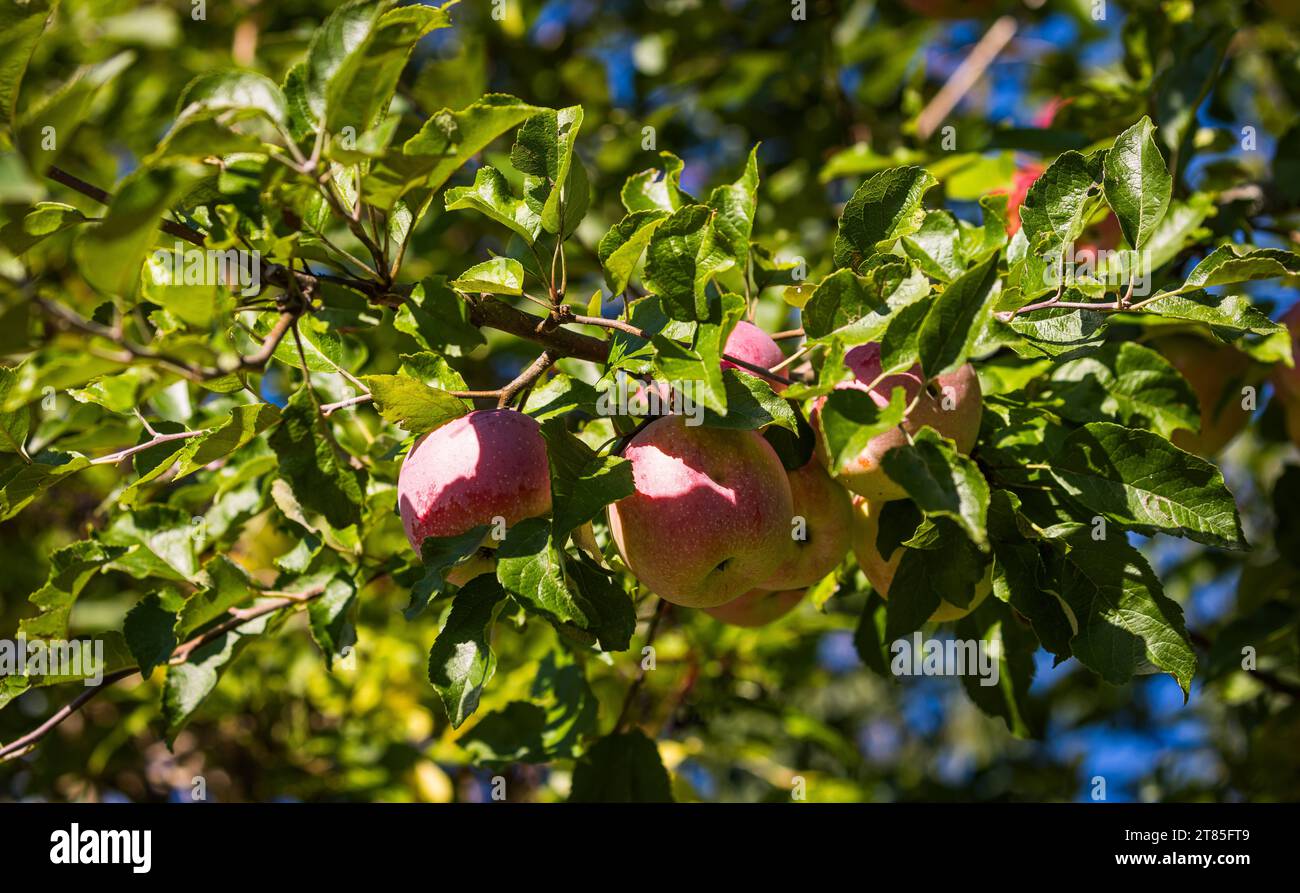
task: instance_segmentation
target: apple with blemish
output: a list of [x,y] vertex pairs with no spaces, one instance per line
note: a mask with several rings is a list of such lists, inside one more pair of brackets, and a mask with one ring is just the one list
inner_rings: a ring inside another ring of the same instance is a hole
[[723,623],[739,627],[752,628],[767,625],[785,616],[795,609],[806,593],[806,589],[797,589],[776,591],[761,589],[754,589],[723,605],[705,609],[706,613]]
[[630,440],[623,455],[631,463],[635,492],[609,506],[608,515],[612,538],[626,566],[646,587],[665,600],[688,607],[707,608],[727,603],[765,581],[785,558],[794,501],[787,475],[774,449],[756,432],[687,425],[683,416],[668,416],[653,421]]
[[[910,409],[900,430],[896,428],[874,437],[857,456],[851,458],[845,467],[832,470],[837,480],[854,493],[881,502],[906,497],[906,490],[886,475],[880,461],[889,450],[908,442],[908,437],[927,425],[955,443],[959,452],[966,454],[973,448],[978,434],[982,410],[982,394],[977,374],[970,363],[939,376],[933,381],[938,397],[925,388],[925,379],[919,364],[904,372],[881,377],[880,347],[873,342],[855,348],[847,353],[845,362],[855,376],[836,385],[837,389],[854,388],[867,391],[878,406],[888,406],[894,388],[904,389]],[[828,459],[819,419],[825,397],[815,403],[812,416],[813,426],[818,434],[818,451],[824,463]]]
[[[418,438],[402,463],[397,483],[399,513],[410,544],[418,554],[426,537],[457,537],[478,526],[494,524],[499,517],[507,527],[532,517],[548,515],[551,510],[550,474],[546,446],[537,422],[525,414],[508,409],[474,411],[459,417]],[[488,555],[477,554],[452,571],[448,582],[464,582],[495,564]]]
[[[860,567],[875,591],[884,599],[888,599],[893,581],[904,553],[900,546],[887,560],[879,551],[877,543],[881,505],[866,499],[859,498],[854,500],[852,536],[854,552]],[[990,564],[984,578],[977,584],[969,605],[963,608],[943,600],[930,617],[929,622],[947,622],[965,617],[979,606],[992,590],[992,564]],[[944,560],[941,554],[935,556],[935,560]]]
[[768,590],[796,589],[814,584],[836,568],[849,550],[852,515],[851,499],[846,490],[832,479],[815,455],[803,467],[787,473],[793,500],[793,515],[787,529],[787,558],[761,585]]

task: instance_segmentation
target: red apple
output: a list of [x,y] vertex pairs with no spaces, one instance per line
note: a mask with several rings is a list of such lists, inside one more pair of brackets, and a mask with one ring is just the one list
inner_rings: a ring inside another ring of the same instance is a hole
[[[724,346],[724,353],[733,357],[765,369],[770,369],[783,361],[785,357],[778,344],[764,331],[754,324],[742,320],[735,325]],[[723,368],[733,368],[750,375],[754,373],[724,359],[721,364]],[[786,385],[768,379],[764,379],[778,392],[784,390]]]
[[[792,520],[787,530],[788,557],[763,583],[763,588],[771,590],[796,589],[814,584],[836,568],[849,550],[852,506],[848,493],[829,476],[821,462],[814,456],[803,467],[788,473],[793,502]],[[794,523],[795,517],[803,520],[797,527]]]
[[766,580],[786,556],[793,505],[790,484],[775,450],[756,432],[687,425],[683,416],[668,416],[654,421],[631,439],[623,455],[632,463],[635,493],[609,506],[609,522],[613,540],[628,569],[653,592],[668,601],[688,607],[708,608],[729,602]]
[[[924,389],[924,375],[918,365],[904,373],[888,375],[872,386],[881,373],[880,348],[875,342],[855,347],[845,356],[845,363],[854,373],[854,379],[840,383],[836,387],[866,390],[880,407],[888,405],[893,389],[902,386],[909,402],[920,396],[902,424],[908,433],[913,433],[928,425],[944,436],[955,441],[959,451],[965,454],[973,448],[978,434],[982,410],[982,395],[977,375],[970,363],[934,379],[940,396],[936,398]],[[881,459],[886,452],[908,441],[903,432],[895,428],[872,439],[861,453],[853,459],[848,469],[836,472],[837,479],[851,491],[878,502],[904,498],[907,492],[886,475],[881,466]],[[818,421],[823,398],[816,402],[813,413],[813,424],[818,433],[818,449],[825,462],[825,448]]]
[[508,526],[528,518],[546,515],[551,511],[550,475],[546,447],[536,420],[512,409],[472,411],[418,438],[405,458],[398,477],[398,508],[409,542],[418,553],[425,537],[454,537],[501,517]]
[[[854,508],[852,534],[853,548],[860,567],[875,591],[884,599],[888,599],[891,586],[904,552],[899,548],[887,560],[879,551],[876,544],[878,530],[880,506],[866,499],[859,498],[854,500]],[[943,622],[960,619],[976,609],[992,590],[992,564],[985,576],[976,587],[969,605],[963,609],[944,600],[929,618],[929,622]],[[942,554],[935,554],[935,560],[943,560]]]
[[778,591],[754,589],[723,605],[705,609],[714,618],[729,625],[752,628],[766,625],[790,613],[802,599],[807,590],[801,589]]

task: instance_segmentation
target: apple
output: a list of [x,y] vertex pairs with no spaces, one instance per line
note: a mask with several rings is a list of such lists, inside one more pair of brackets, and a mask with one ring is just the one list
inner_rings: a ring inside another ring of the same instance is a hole
[[798,604],[806,593],[805,589],[774,591],[762,589],[754,589],[723,605],[705,609],[706,613],[726,624],[741,627],[759,627],[770,623],[790,613]]
[[456,537],[480,525],[493,524],[500,517],[506,526],[551,512],[550,474],[546,446],[537,422],[525,414],[508,409],[474,411],[453,420],[417,439],[400,468],[397,487],[399,512],[409,541],[418,554],[425,537]]
[[1251,360],[1246,356],[1227,344],[1216,344],[1194,335],[1175,334],[1157,337],[1151,343],[1185,378],[1196,396],[1201,416],[1200,433],[1182,429],[1174,431],[1171,441],[1181,449],[1208,458],[1215,455],[1247,426],[1252,413],[1242,407],[1241,387],[1251,371]]
[[[756,325],[743,320],[738,322],[726,340],[723,353],[768,370],[781,363],[785,357],[779,345],[764,331]],[[733,368],[745,374],[754,375],[752,371],[746,369],[724,359],[721,364],[723,368]],[[777,393],[785,389],[786,385],[765,378]]]
[[[1282,364],[1276,364],[1273,369],[1271,377],[1285,414],[1287,432],[1293,443],[1300,445],[1300,366],[1288,367]],[[1286,325],[1291,335],[1293,355],[1300,365],[1300,303],[1293,305],[1278,321]]]
[[787,554],[793,499],[788,478],[775,450],[756,432],[687,425],[683,416],[667,416],[653,421],[630,440],[623,455],[631,462],[635,492],[608,507],[610,533],[623,560],[633,575],[664,600],[687,607],[708,608],[729,602],[768,579]]
[[[910,435],[928,425],[944,436],[955,441],[959,451],[966,455],[973,448],[978,434],[982,412],[982,395],[977,374],[969,363],[934,379],[940,396],[936,398],[924,389],[925,378],[918,364],[904,373],[888,375],[872,386],[881,373],[880,346],[873,342],[854,348],[846,354],[845,363],[854,373],[854,379],[839,383],[836,389],[851,388],[867,390],[878,406],[888,405],[893,388],[903,387],[909,403],[919,395],[902,425]],[[895,428],[871,440],[863,451],[852,460],[848,469],[835,475],[842,484],[855,493],[878,502],[904,498],[907,492],[886,475],[881,467],[881,459],[886,452],[907,442],[906,434]],[[813,425],[818,434],[817,447],[824,463],[827,457],[819,422],[819,412],[825,398],[820,398],[814,406]]]
[[1012,185],[1008,193],[1006,232],[1009,236],[1014,235],[1021,227],[1019,209],[1023,205],[1029,189],[1045,170],[1044,166],[1040,164],[1030,164],[1019,168],[1013,176]]
[[[812,585],[835,569],[849,550],[852,506],[848,493],[832,479],[815,455],[802,467],[787,474],[793,499],[793,515],[787,531],[788,546],[786,559],[761,585],[768,590],[794,589]],[[803,518],[803,523],[796,528],[793,518]]]
[[[903,555],[902,548],[898,549],[887,561],[876,546],[880,506],[867,499],[857,498],[854,502],[852,534],[853,549],[860,567],[876,592],[884,599],[888,599],[889,591]],[[943,600],[929,619],[930,622],[945,622],[959,619],[971,613],[992,591],[992,563],[987,572],[976,588],[968,607],[962,608]],[[936,560],[943,560],[940,554],[935,556]]]

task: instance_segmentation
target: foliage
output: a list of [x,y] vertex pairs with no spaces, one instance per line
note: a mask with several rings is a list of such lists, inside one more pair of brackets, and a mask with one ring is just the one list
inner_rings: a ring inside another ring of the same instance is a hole
[[[25,759],[47,784],[72,764],[83,781],[41,794],[79,797],[136,762],[128,743],[166,741],[183,763],[273,765],[258,779],[225,782],[232,795],[449,799],[504,771],[517,797],[657,800],[708,797],[721,775],[727,796],[782,799],[802,776],[813,798],[1078,795],[1036,765],[1032,741],[1064,717],[1134,711],[1134,678],[1165,673],[1196,708],[1243,724],[1251,753],[1224,756],[1235,792],[1258,797],[1295,796],[1295,755],[1269,751],[1296,733],[1297,586],[1295,472],[1282,395],[1272,398],[1222,463],[1174,444],[1221,414],[1159,345],[1173,332],[1232,347],[1247,370],[1222,401],[1249,401],[1294,367],[1291,337],[1262,286],[1295,281],[1297,216],[1295,30],[1235,4],[1125,4],[1121,60],[1091,75],[1066,51],[1041,75],[1065,100],[1051,129],[1007,128],[959,111],[955,145],[916,133],[917,113],[938,87],[907,60],[941,27],[894,4],[810,2],[806,21],[779,4],[734,3],[717,16],[681,3],[613,12],[566,33],[550,44],[542,4],[410,6],[351,0],[327,15],[294,1],[198,23],[164,5],[71,1],[2,12],[5,154],[1,155],[0,516],[4,523],[3,627],[33,638],[96,637],[116,674],[139,668],[147,684],[97,698],[84,739],[56,732]],[[763,431],[784,456],[817,404],[833,469],[903,418],[901,392],[885,407],[837,385],[848,349],[878,342],[883,376],[921,365],[930,379],[973,362],[985,393],[983,428],[970,457],[929,428],[889,454],[884,468],[908,493],[880,526],[904,550],[897,592],[882,601],[850,558],[786,622],[756,631],[725,627],[700,612],[664,607],[622,567],[603,510],[632,491],[621,446],[642,420],[596,408],[621,375],[698,382],[709,425]],[[410,548],[395,510],[397,472],[412,441],[475,407],[514,404],[542,423],[552,471],[553,516],[514,524],[496,551],[496,571],[457,588],[449,572],[482,542],[482,531]],[[997,642],[1004,681],[994,692],[968,684],[958,714],[979,728],[958,747],[988,770],[966,788],[871,765],[854,744],[869,716],[904,711],[912,690],[891,685],[889,642],[924,632]],[[808,364],[790,364],[790,388],[721,365],[727,337],[740,319],[802,328]],[[1268,87],[1284,97],[1250,113],[1279,136],[1273,159],[1221,155],[1241,135],[1188,110]],[[80,680],[32,673],[0,679],[0,729],[11,742],[54,700]],[[664,97],[632,111],[606,88],[598,52],[635,33],[635,78]],[[1197,627],[1184,609],[1191,586],[1238,573],[1235,610]],[[244,279],[198,275],[166,258],[196,247],[258,255]],[[1146,251],[1146,269],[1117,254],[1067,281],[1063,250],[1099,242],[1109,225],[1114,248]],[[986,574],[994,595],[956,624],[925,624],[939,598],[962,607]],[[850,636],[872,676],[838,673],[822,650]],[[1018,206],[1007,200],[1019,150],[1045,167]],[[1084,667],[1046,693],[1033,685],[1036,670],[1068,662]],[[1089,36],[1100,26],[1076,9],[1062,14]],[[1214,794],[1162,778],[1169,796]],[[1252,38],[1230,55],[1226,39],[1244,27]],[[726,34],[745,54],[715,51]]]

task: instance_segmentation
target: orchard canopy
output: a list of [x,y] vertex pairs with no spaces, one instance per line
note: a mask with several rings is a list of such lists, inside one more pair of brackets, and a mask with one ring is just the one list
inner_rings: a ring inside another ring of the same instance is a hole
[[1300,385],[1288,319],[1300,266],[1300,36],[1292,3],[875,0],[393,3],[3,0],[0,20],[0,798],[516,800],[1285,799],[1299,797]]

